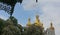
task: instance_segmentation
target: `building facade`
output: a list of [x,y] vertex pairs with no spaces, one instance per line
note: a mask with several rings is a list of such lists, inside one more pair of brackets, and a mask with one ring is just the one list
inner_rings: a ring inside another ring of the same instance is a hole
[[55,35],[55,30],[52,23],[50,23],[50,27],[46,29],[45,35]]

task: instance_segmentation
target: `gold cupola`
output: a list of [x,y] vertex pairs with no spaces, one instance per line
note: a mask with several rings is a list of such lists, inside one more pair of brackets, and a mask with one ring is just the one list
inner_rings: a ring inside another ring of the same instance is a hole
[[38,26],[42,26],[42,24],[39,19],[39,15],[36,15],[35,25]]
[[53,30],[54,30],[53,23],[51,21],[50,25],[50,29]]
[[31,26],[32,25],[29,17],[28,20],[27,26]]

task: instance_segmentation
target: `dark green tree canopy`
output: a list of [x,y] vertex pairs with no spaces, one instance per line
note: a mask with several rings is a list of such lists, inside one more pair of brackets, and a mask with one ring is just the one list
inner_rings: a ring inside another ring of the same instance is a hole
[[2,2],[12,6],[16,4],[16,2],[18,2],[22,3],[22,0],[0,0],[0,2]]
[[2,31],[2,35],[21,35],[21,30],[16,26],[10,25],[8,26],[3,28]]
[[[21,4],[23,0],[0,0],[0,4],[1,3],[4,5],[5,3],[8,7],[10,5],[11,6],[11,10],[6,11],[11,17],[14,11],[15,4],[18,2],[20,2],[20,4]],[[6,6],[3,6],[3,9],[6,10],[8,8]],[[2,6],[2,5],[0,5],[0,9]],[[8,9],[10,9],[9,7]]]

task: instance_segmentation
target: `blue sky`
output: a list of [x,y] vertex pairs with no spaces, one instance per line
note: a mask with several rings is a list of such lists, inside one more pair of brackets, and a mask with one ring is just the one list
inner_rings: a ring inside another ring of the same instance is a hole
[[[21,5],[18,3],[16,4],[13,15],[15,17],[18,19],[18,23],[24,26],[26,25],[28,18],[31,18],[31,22],[34,23],[36,14],[38,14],[40,16],[40,20],[44,25],[45,28],[48,28],[50,25],[51,20],[55,28],[55,31],[56,35],[59,35],[60,33],[60,0],[38,0],[38,3],[35,2],[35,0],[23,0],[23,3]],[[6,11],[0,10],[0,18],[7,20],[6,19],[10,16],[6,13],[4,12]]]

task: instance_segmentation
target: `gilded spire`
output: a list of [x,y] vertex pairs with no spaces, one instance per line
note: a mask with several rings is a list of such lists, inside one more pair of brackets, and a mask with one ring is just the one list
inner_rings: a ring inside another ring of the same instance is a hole
[[42,26],[42,25],[39,19],[39,15],[36,15],[36,19],[35,24],[37,26]]
[[52,22],[50,24],[50,29],[53,30],[54,30],[54,28]]
[[31,26],[30,18],[28,18],[28,21],[27,26]]

